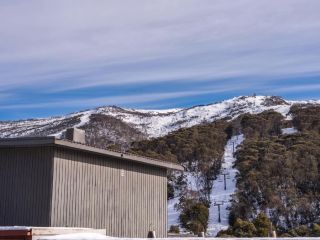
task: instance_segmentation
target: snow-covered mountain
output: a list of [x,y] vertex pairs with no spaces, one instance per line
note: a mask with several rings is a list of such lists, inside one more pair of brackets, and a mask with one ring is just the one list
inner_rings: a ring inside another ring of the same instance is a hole
[[219,119],[226,118],[232,119],[244,113],[250,113],[255,114],[272,109],[280,113],[289,118],[288,112],[293,104],[320,104],[320,101],[286,101],[280,97],[268,96],[242,96],[216,103],[207,105],[197,106],[185,109],[151,110],[128,109],[112,106],[102,107],[70,114],[63,116],[39,119],[34,119],[14,121],[4,121],[0,122],[0,137],[42,136],[49,135],[62,136],[66,128],[75,127],[86,129],[88,136],[90,136],[90,143],[95,143],[96,137],[103,138],[106,144],[117,143],[122,144],[129,141],[134,141],[154,137],[162,136],[183,127],[190,127],[205,122],[212,122]]

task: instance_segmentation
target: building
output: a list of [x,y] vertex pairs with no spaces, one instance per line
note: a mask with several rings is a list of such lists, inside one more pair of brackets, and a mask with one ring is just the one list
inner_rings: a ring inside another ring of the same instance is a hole
[[156,231],[157,237],[167,237],[167,169],[184,170],[181,166],[176,163],[152,159],[105,150],[69,141],[59,140],[52,137],[44,137],[42,138],[27,138],[5,139],[0,140],[0,226],[75,227],[82,227],[100,229],[105,229],[108,235],[118,237],[146,237],[150,229]]

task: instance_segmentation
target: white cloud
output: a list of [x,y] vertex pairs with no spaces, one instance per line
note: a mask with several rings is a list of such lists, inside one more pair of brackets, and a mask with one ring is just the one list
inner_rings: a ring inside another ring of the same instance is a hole
[[135,0],[116,0],[102,1],[68,0],[42,1],[9,1],[0,3],[0,87],[4,89],[33,84],[47,84],[58,83],[51,90],[61,90],[101,85],[156,82],[173,80],[182,81],[197,81],[205,78],[217,81],[222,78],[247,76],[252,77],[266,76],[271,78],[319,72],[320,60],[320,0],[239,0],[235,1],[217,0]]
[[71,99],[65,99],[57,101],[51,102],[46,102],[26,104],[16,104],[6,105],[0,106],[0,109],[38,109],[45,108],[68,107],[78,107],[82,108],[97,107],[103,105],[123,105],[145,103],[149,103],[154,101],[175,99],[182,97],[189,97],[201,95],[206,94],[212,94],[219,93],[227,91],[237,90],[241,87],[222,86],[224,87],[217,87],[204,89],[200,89],[189,91],[169,92],[147,93],[131,95],[125,95],[105,97],[91,98]]

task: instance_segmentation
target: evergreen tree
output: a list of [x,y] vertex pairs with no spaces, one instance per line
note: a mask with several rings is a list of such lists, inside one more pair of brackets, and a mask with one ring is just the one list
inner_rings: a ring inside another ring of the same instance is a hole
[[180,207],[181,211],[181,215],[179,216],[179,220],[182,227],[188,230],[189,230],[195,234],[197,234],[201,232],[206,232],[208,226],[209,212],[208,208],[203,203],[195,201],[191,199],[187,199]]
[[260,237],[268,237],[270,232],[271,230],[272,232],[272,226],[271,222],[268,218],[265,213],[261,212],[254,221],[253,223],[255,226],[257,230],[257,236]]
[[233,230],[233,234],[237,237],[253,237],[257,235],[257,230],[253,223],[249,222],[250,221],[245,221],[238,218],[235,222],[235,223],[232,228]]

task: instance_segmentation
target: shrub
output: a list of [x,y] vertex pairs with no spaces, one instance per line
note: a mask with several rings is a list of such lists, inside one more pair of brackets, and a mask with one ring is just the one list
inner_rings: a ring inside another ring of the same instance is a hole
[[293,236],[288,233],[284,233],[279,236],[280,237],[284,238],[293,237]]
[[167,186],[167,199],[169,200],[174,198],[175,197],[174,194],[175,193],[174,189],[174,185],[168,181]]
[[226,230],[222,230],[219,232],[218,233],[216,237],[225,238],[230,238],[235,237],[233,234],[232,230],[233,229],[229,228]]
[[248,221],[240,220],[242,219],[237,219],[233,227],[233,231],[235,236],[238,237],[252,237],[257,236],[257,230],[254,224]]
[[257,230],[257,236],[260,237],[268,237],[270,231],[272,227],[271,221],[268,218],[265,213],[259,213],[259,214],[256,219],[255,219],[253,223],[255,226]]
[[288,233],[293,237],[306,237],[311,235],[311,231],[306,225],[302,225],[298,227],[290,230]]
[[180,229],[179,226],[175,225],[171,225],[169,231],[171,233],[179,234],[180,233]]
[[312,235],[315,237],[320,237],[320,225],[315,223],[312,225]]
[[182,227],[194,233],[195,234],[197,234],[201,232],[206,232],[208,224],[209,214],[209,210],[203,203],[188,199],[181,207],[182,211],[179,217],[180,222]]

